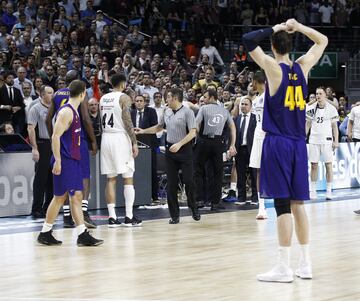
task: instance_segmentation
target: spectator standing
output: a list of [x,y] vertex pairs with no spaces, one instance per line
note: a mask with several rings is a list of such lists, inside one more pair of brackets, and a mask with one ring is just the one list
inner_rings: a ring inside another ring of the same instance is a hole
[[200,55],[202,55],[206,54],[209,58],[209,62],[212,66],[214,62],[214,58],[216,58],[219,64],[223,67],[224,63],[218,51],[215,47],[211,45],[211,40],[210,38],[206,38],[204,41],[204,45],[201,49],[200,51]]
[[17,70],[17,78],[14,79],[14,87],[20,90],[20,91],[23,97],[24,95],[22,88],[22,84],[25,82],[31,85],[31,95],[35,95],[35,91],[32,82],[27,77],[26,79],[27,73],[27,72],[25,68],[23,67],[19,67]]
[[4,80],[5,84],[0,90],[0,125],[6,121],[11,121],[14,127],[16,133],[24,135],[25,125],[25,106],[21,94],[20,90],[14,87],[14,76],[12,72],[9,72],[4,75]]
[[151,85],[151,74],[148,72],[143,72],[143,85],[138,85],[137,88],[138,94],[144,95],[142,94],[146,93],[149,95],[149,99],[150,101],[149,105],[152,106],[154,105],[154,94],[159,91],[158,89]]
[[329,2],[328,0],[324,0],[323,4],[321,5],[319,9],[319,13],[321,14],[321,19],[322,25],[331,25],[331,19],[332,15],[334,12],[334,10],[332,6]]

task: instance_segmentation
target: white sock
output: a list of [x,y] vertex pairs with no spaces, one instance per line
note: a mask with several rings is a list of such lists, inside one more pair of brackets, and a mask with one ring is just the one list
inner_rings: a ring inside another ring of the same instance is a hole
[[82,200],[82,211],[86,212],[88,209],[88,200]]
[[264,199],[260,197],[260,193],[258,192],[259,207],[259,210],[264,210],[265,208],[265,206]]
[[285,247],[279,246],[279,250],[278,248],[279,254],[279,259],[278,257],[279,263],[282,263],[288,266],[290,265],[290,248],[292,247]]
[[44,224],[43,224],[41,232],[44,233],[49,231],[52,230],[53,224],[51,224],[44,222]]
[[332,191],[332,182],[327,182],[326,187],[326,189],[327,193],[331,193]]
[[63,212],[64,216],[70,216],[70,206],[68,205],[64,205],[63,208]]
[[133,218],[133,206],[135,198],[135,190],[133,185],[124,185],[124,193],[126,212],[126,216],[131,219]]
[[305,244],[301,245],[300,243],[300,250],[301,252],[300,259],[305,262],[307,263],[311,262],[310,261],[309,244]]
[[311,182],[311,190],[309,191],[316,192],[316,182]]
[[86,229],[85,225],[83,224],[76,226],[76,228],[78,236],[83,233]]
[[230,185],[230,189],[236,192],[237,188],[237,183],[235,182],[231,182]]
[[116,219],[117,217],[115,210],[115,203],[109,203],[111,204],[107,204],[108,211],[109,213],[109,217]]

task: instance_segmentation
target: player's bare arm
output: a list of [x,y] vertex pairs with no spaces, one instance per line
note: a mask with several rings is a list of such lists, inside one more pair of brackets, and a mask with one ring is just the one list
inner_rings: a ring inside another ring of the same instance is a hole
[[124,127],[126,131],[130,138],[132,145],[137,145],[137,141],[132,122],[129,107],[128,105],[130,96],[123,94],[120,98],[120,106],[122,110],[122,118],[124,125]]
[[48,111],[46,119],[46,126],[48,131],[49,137],[51,137],[53,133],[53,131],[52,120],[55,114],[55,106],[53,101],[52,101],[48,109]]
[[289,19],[286,23],[288,33],[297,32],[301,33],[305,35],[315,43],[309,50],[306,54],[297,59],[298,64],[299,63],[306,78],[308,74],[311,69],[318,61],[322,55],[328,43],[328,38],[324,35],[314,29],[304,25],[298,22],[294,19]]
[[335,122],[332,122],[332,126],[333,140],[333,146],[332,144],[333,150],[339,147],[339,141],[338,143],[339,139],[338,140],[339,136],[339,132],[337,124],[337,121],[333,121]]
[[60,138],[69,127],[71,124],[73,116],[73,114],[70,108],[63,108],[59,113],[57,117],[57,119],[54,126],[52,137],[52,149],[55,160],[55,162],[53,168],[53,174],[57,175],[61,174],[61,166],[60,143]]
[[271,81],[268,82],[271,95],[274,95],[280,85],[282,78],[282,72],[281,68],[273,57],[266,55],[262,49],[258,44],[264,39],[279,31],[286,31],[287,27],[285,23],[275,25],[271,28],[267,28],[255,31],[248,33],[243,36],[243,42],[248,50],[251,57],[265,72],[267,78],[271,78]]

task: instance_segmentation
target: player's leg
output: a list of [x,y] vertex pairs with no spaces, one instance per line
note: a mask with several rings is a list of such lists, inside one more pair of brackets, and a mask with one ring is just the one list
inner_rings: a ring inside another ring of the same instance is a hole
[[82,193],[83,197],[82,202],[82,207],[84,218],[84,220],[86,227],[91,228],[95,228],[97,227],[96,223],[93,222],[88,212],[88,199],[90,192],[90,158],[87,140],[82,138],[80,147],[81,149],[81,169],[83,181],[83,189]]
[[256,168],[257,174],[257,184],[258,194],[259,206],[258,213],[256,217],[256,219],[260,220],[267,219],[267,214],[265,206],[265,200],[260,195],[260,168],[258,168],[257,170]]
[[125,205],[126,213],[125,220],[123,225],[127,227],[137,226],[141,226],[142,225],[142,221],[133,215],[133,206],[135,199],[135,193],[133,177],[133,171],[129,171],[129,172],[122,174],[122,175],[124,182],[124,193]]
[[53,237],[52,232],[53,225],[61,207],[64,203],[67,198],[67,193],[62,194],[64,195],[58,196],[54,196],[47,210],[46,217],[41,232],[38,237],[37,241],[41,244],[46,245],[58,245],[62,244],[62,242],[57,240]]
[[333,158],[333,152],[332,145],[330,144],[325,144],[327,145],[323,145],[323,155],[325,164],[326,172],[326,183],[327,181],[326,188],[326,200],[331,200],[332,198],[332,192],[333,172],[333,164],[332,166]]
[[293,214],[294,218],[296,235],[300,245],[300,250],[301,252],[298,269],[294,273],[299,277],[305,279],[312,279],[312,270],[310,257],[309,252],[309,224],[307,216],[304,205],[302,201],[291,201],[291,210]]
[[293,277],[293,273],[290,267],[290,253],[291,241],[293,229],[293,225],[291,213],[290,199],[274,199],[274,205],[277,215],[277,227],[279,247],[278,252],[278,262],[274,268],[268,272],[263,274],[259,274],[256,278],[260,281],[271,282],[292,282],[294,278]]
[[318,163],[320,159],[320,145],[310,144],[309,145],[309,150],[308,154],[309,160],[311,163],[311,171],[310,178],[311,176],[310,193],[310,198],[312,199],[316,199],[317,197],[316,188],[316,184],[318,176]]
[[78,234],[77,245],[80,246],[97,246],[103,243],[103,240],[97,239],[90,235],[84,223],[84,218],[82,208],[82,192],[83,191],[79,190],[78,191],[74,191],[74,193],[70,193],[70,203],[71,209],[76,226],[77,234]]
[[250,162],[249,166],[255,169],[256,169],[256,180],[257,192],[259,204],[258,215],[257,213],[256,219],[262,220],[263,219],[267,219],[267,215],[265,207],[265,203],[264,199],[260,195],[260,175],[261,159],[263,143],[264,139],[254,138],[254,140],[251,152],[250,158]]
[[193,159],[192,150],[190,145],[186,145],[183,149],[183,152],[178,158],[181,167],[183,184],[185,185],[185,189],[187,200],[188,206],[192,214],[192,218],[196,221],[200,221],[201,217],[196,204],[195,195],[194,172],[193,163]]
[[227,201],[232,202],[237,200],[237,194],[236,196],[237,186],[237,174],[235,161],[233,161],[231,172],[230,183],[230,189],[227,196],[222,199],[225,201]]
[[109,228],[113,228],[121,226],[121,223],[117,217],[115,209],[116,203],[116,191],[117,175],[115,174],[108,174],[107,177],[107,182],[105,188],[105,197],[106,199],[109,216],[108,223]]

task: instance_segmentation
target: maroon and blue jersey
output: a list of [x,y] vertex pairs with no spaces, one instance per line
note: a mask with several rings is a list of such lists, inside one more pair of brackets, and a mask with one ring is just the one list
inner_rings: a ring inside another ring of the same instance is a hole
[[61,107],[66,104],[69,100],[70,96],[70,92],[69,88],[64,88],[58,90],[54,93],[53,100],[55,111],[55,112],[59,111],[60,107]]
[[264,108],[262,128],[266,132],[270,134],[283,136],[294,139],[306,139],[305,126],[306,120],[305,116],[306,110],[306,104],[305,99],[307,95],[307,83],[300,66],[298,63],[294,62],[292,67],[283,63],[278,64],[282,70],[282,81],[275,95],[270,96],[268,86],[265,87]]
[[[54,94],[53,99],[53,100],[55,111],[56,112],[58,112],[61,107],[66,104],[67,104],[70,98],[70,92],[69,88],[65,88],[57,90]],[[81,138],[86,139],[87,136],[86,135],[85,131],[82,131],[81,134]],[[79,105],[78,112],[80,118],[82,124],[82,120],[80,107]]]
[[265,91],[263,119],[262,127],[266,134],[263,144],[260,172],[260,193],[261,197],[266,198],[287,199],[294,200],[309,200],[308,165],[305,128],[306,120],[305,114],[306,110],[305,98],[307,95],[307,83],[299,64],[294,62],[292,67],[283,63],[278,64],[282,71],[282,81],[275,95],[270,96],[267,84]]
[[71,109],[73,113],[73,118],[72,122],[70,126],[63,134],[60,138],[60,151],[61,157],[65,157],[69,159],[77,160],[81,159],[80,147],[81,141],[81,123],[79,115],[70,104],[65,104],[58,110],[57,114],[63,109],[67,107]]

